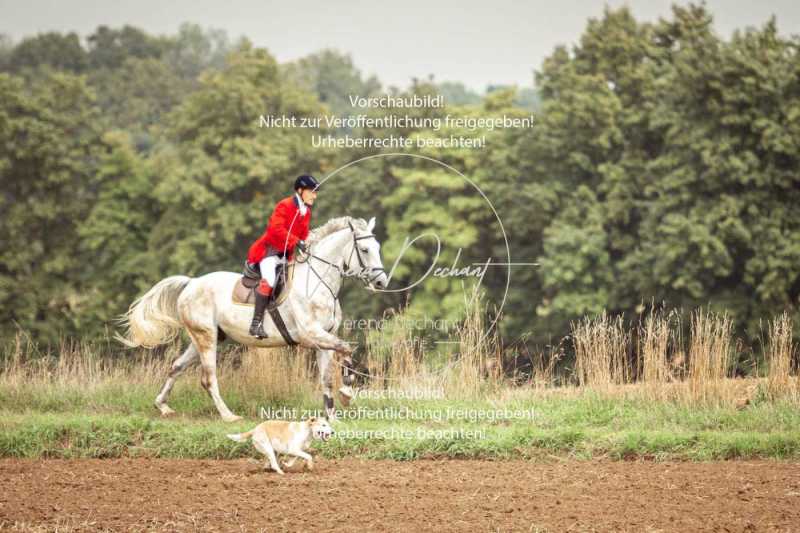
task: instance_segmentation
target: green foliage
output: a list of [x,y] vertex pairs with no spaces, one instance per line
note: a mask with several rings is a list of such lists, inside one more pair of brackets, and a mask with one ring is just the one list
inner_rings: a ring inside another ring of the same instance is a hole
[[[177,271],[195,275],[222,269],[239,269],[250,243],[259,236],[276,201],[291,193],[292,178],[303,173],[319,173],[325,152],[309,150],[309,131],[301,129],[260,129],[258,119],[261,114],[305,116],[318,114],[322,110],[315,98],[283,78],[274,59],[264,50],[245,47],[230,55],[223,71],[203,76],[199,89],[186,98],[170,117],[167,141],[153,156],[153,163],[161,177],[153,193],[164,211],[152,229],[150,237],[154,260],[162,265],[163,271]],[[164,248],[172,251],[167,257],[160,253]]]
[[299,86],[315,94],[321,103],[325,104],[332,113],[339,115],[350,115],[357,111],[350,103],[349,96],[370,96],[376,94],[380,89],[380,83],[374,75],[364,80],[359,70],[354,65],[350,56],[331,49],[326,49],[282,66],[286,76]]
[[67,73],[53,73],[44,76],[32,86],[26,86],[23,80],[6,74],[0,74],[0,181],[1,187],[0,210],[3,214],[0,226],[0,324],[3,337],[8,338],[18,325],[30,330],[38,339],[55,341],[60,332],[74,327],[87,296],[79,290],[79,283],[87,273],[87,267],[80,253],[76,229],[88,212],[94,197],[90,182],[99,145],[98,121],[91,95],[83,79]]
[[[476,186],[435,163],[407,157],[372,159],[349,168],[326,183],[314,209],[315,225],[335,215],[376,216],[386,266],[391,267],[406,238],[435,230],[443,242],[436,267],[505,260],[505,242],[495,217],[475,188],[482,190],[500,216],[514,262],[540,262],[540,267],[514,267],[501,325],[508,340],[532,331],[531,340],[542,344],[567,333],[569,321],[604,310],[634,316],[644,300],[687,309],[708,305],[729,311],[743,334],[757,336],[759,320],[788,310],[800,324],[800,186],[800,79],[798,39],[779,36],[774,21],[723,40],[712,31],[712,16],[704,6],[674,7],[673,17],[653,23],[637,22],[627,9],[610,10],[590,21],[575,47],[557,47],[537,71],[535,89],[492,86],[482,98],[460,84],[415,80],[406,92],[391,87],[391,94],[446,94],[446,109],[372,110],[374,116],[397,112],[421,117],[535,115],[535,127],[528,130],[376,130],[349,132],[358,136],[486,137],[486,148],[474,150],[432,148],[412,151],[454,166]],[[196,275],[219,269],[238,270],[250,243],[260,234],[275,201],[289,193],[290,181],[300,173],[324,174],[376,150],[326,151],[310,147],[311,129],[259,129],[259,115],[315,116],[323,113],[352,114],[348,96],[377,94],[382,87],[376,78],[363,76],[348,55],[328,49],[285,65],[243,40],[232,46],[224,32],[186,24],[173,36],[154,37],[132,27],[96,29],[84,49],[77,34],[44,33],[14,44],[0,40],[0,334],[5,339],[20,325],[41,341],[52,342],[61,334],[95,337],[144,289],[167,274]],[[469,287],[456,278],[428,276],[421,290],[375,298],[348,281],[342,294],[349,316],[376,316],[389,307],[411,306],[408,312],[454,318]],[[394,275],[398,286],[418,278],[434,260],[436,246],[428,239],[406,252]],[[491,302],[499,302],[506,289],[506,269],[490,267],[482,282]]]
[[27,69],[35,69],[46,66],[56,70],[61,70],[73,73],[80,73],[85,71],[89,65],[88,55],[81,45],[78,35],[74,32],[65,35],[54,32],[49,32],[25,39],[12,49],[7,62],[7,68],[12,72],[19,73]]
[[122,129],[131,134],[136,148],[141,151],[149,151],[160,137],[167,115],[191,93],[199,87],[199,75],[207,69],[218,70],[224,67],[225,59],[231,48],[225,33],[218,30],[205,31],[195,25],[183,24],[177,36],[155,39],[130,26],[116,31],[101,26],[89,39],[91,47],[89,54],[93,67],[88,74],[89,82],[97,94],[97,104],[101,108],[104,127],[108,129]]
[[520,148],[532,167],[533,181],[541,183],[549,220],[532,231],[544,242],[540,257],[543,289],[538,311],[551,327],[564,332],[567,320],[603,309],[632,313],[640,302],[654,300],[688,308],[712,303],[731,312],[742,330],[755,335],[758,320],[788,308],[797,315],[800,279],[797,217],[791,215],[800,203],[797,173],[796,121],[790,118],[798,103],[797,41],[780,39],[772,21],[760,29],[737,32],[729,43],[721,40],[711,30],[711,15],[702,7],[675,8],[673,21],[638,24],[626,9],[607,11],[601,20],[591,20],[579,44],[570,52],[561,47],[547,60],[537,78],[544,98],[539,126]]
[[678,21],[667,30],[681,46],[671,56],[672,68],[664,77],[665,90],[655,108],[653,121],[664,134],[663,149],[648,167],[658,178],[644,188],[649,208],[639,222],[640,248],[622,261],[626,271],[652,271],[653,277],[632,277],[633,287],[646,296],[701,303],[709,300],[722,303],[753,332],[761,318],[785,308],[796,310],[800,293],[800,225],[795,214],[800,201],[797,172],[798,159],[796,127],[789,115],[798,105],[799,72],[794,67],[798,57],[797,44],[779,39],[773,22],[760,29],[735,34],[730,44],[722,44],[709,32],[702,13],[696,10],[675,10]]
[[166,49],[162,57],[172,72],[182,79],[195,82],[203,72],[208,69],[219,70],[225,66],[226,57],[234,48],[231,44],[225,31],[212,29],[205,30],[196,24],[183,23],[176,36],[167,38]]
[[88,304],[81,316],[82,326],[88,330],[118,314],[130,304],[130,295],[143,292],[160,273],[148,252],[151,231],[162,211],[152,193],[157,180],[151,169],[135,151],[127,135],[118,131],[108,133],[103,137],[104,151],[99,157],[92,184],[97,193],[96,201],[87,215],[78,226],[81,249],[91,259],[92,273],[84,278],[89,294]]
[[88,39],[89,44],[88,59],[92,69],[108,68],[112,69],[120,67],[125,60],[131,57],[142,59],[161,57],[165,49],[165,42],[161,39],[150,36],[138,28],[127,25],[120,29],[113,29],[106,26],[100,26]]
[[474,105],[480,103],[481,97],[478,93],[466,87],[463,83],[457,82],[440,82],[436,84],[437,92],[443,95],[446,103],[451,106]]
[[167,63],[160,59],[128,57],[116,69],[100,68],[92,71],[89,79],[98,96],[97,104],[102,110],[102,119],[106,128],[124,130],[134,136],[137,147],[141,150],[150,149],[155,142],[165,116],[193,90],[193,81],[180,78]]
[[[486,94],[488,96],[495,92],[513,90],[514,97],[513,102],[514,106],[531,111],[539,111],[541,106],[541,97],[537,89],[530,87],[525,87],[519,88],[502,85],[490,85],[487,89]],[[480,100],[479,96],[475,102],[471,99],[457,98],[457,101],[452,102],[459,105],[476,103]]]
[[14,47],[10,37],[5,34],[0,34],[0,71],[5,71],[10,68],[9,64],[11,55],[13,51]]
[[608,237],[603,227],[604,217],[599,203],[594,193],[586,185],[581,185],[576,190],[567,206],[544,232],[544,253],[541,264],[544,289],[554,293],[552,300],[545,300],[537,310],[540,315],[548,315],[552,313],[573,314],[600,314],[609,301],[608,288],[614,281],[608,250]]

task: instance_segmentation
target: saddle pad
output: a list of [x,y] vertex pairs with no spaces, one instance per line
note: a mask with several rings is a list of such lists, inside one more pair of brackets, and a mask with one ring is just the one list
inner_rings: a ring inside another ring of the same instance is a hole
[[242,276],[234,286],[232,294],[232,301],[234,304],[247,305],[254,305],[255,299],[254,288],[249,288],[245,287],[243,282],[244,276]]
[[[257,284],[250,288],[245,285],[245,281],[250,282],[245,276],[241,276],[234,286],[232,293],[232,303],[242,305],[254,306],[255,302],[255,288]],[[276,307],[283,303],[288,296],[292,285],[294,268],[295,264],[293,260],[288,266],[285,285],[279,281],[278,285],[273,294],[277,294],[277,298],[268,302],[268,307]],[[280,281],[283,276],[279,276]]]

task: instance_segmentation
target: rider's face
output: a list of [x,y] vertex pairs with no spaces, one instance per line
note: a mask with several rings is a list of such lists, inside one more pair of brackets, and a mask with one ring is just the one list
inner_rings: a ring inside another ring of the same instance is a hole
[[301,189],[300,195],[303,202],[309,205],[313,205],[314,202],[317,196],[317,191],[312,189]]

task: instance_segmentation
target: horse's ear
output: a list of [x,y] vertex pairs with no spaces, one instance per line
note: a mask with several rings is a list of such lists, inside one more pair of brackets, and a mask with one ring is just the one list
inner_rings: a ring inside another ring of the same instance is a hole
[[367,231],[370,232],[374,229],[376,221],[375,217],[373,217],[368,221]]

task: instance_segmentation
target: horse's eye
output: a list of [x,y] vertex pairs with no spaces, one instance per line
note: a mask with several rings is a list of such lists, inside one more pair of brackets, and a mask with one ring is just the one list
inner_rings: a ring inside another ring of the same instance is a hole
[[363,248],[360,250],[364,253],[367,253],[368,251],[368,249],[364,248]]

